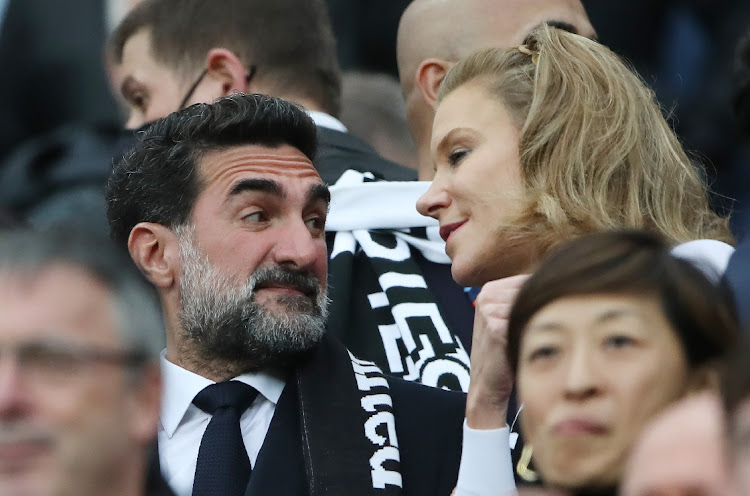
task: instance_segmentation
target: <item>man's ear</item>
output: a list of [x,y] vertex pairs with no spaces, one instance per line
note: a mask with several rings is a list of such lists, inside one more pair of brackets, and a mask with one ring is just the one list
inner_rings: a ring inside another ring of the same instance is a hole
[[207,76],[211,78],[220,86],[222,96],[226,96],[233,93],[240,92],[247,92],[248,87],[247,74],[248,70],[234,52],[224,48],[213,48],[208,52],[206,63],[207,71]]
[[179,242],[176,235],[169,229],[161,224],[143,222],[136,225],[131,231],[128,241],[128,249],[131,257],[139,269],[150,282],[160,289],[166,289],[174,284],[179,268]]
[[431,58],[422,61],[417,70],[415,78],[417,87],[418,87],[426,103],[434,109],[437,107],[437,96],[440,85],[451,66],[451,63],[440,59]]

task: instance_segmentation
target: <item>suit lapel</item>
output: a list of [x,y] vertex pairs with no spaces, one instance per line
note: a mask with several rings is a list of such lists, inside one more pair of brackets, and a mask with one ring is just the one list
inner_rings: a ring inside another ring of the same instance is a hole
[[301,435],[298,412],[297,388],[294,379],[290,378],[287,383],[277,405],[267,434],[252,473],[245,496],[307,496],[309,492],[302,452]]

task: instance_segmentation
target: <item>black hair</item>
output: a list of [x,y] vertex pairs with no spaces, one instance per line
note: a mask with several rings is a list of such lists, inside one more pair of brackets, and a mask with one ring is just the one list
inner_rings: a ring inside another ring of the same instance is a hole
[[188,223],[201,186],[198,168],[199,161],[207,152],[225,149],[229,147],[254,144],[274,148],[284,145],[292,145],[313,161],[317,148],[316,127],[310,117],[299,107],[281,99],[259,94],[234,94],[211,104],[197,104],[158,120],[141,133],[137,144],[115,164],[106,187],[107,211],[112,238],[122,246],[126,245],[132,228],[141,221],[157,223],[172,229]]
[[517,372],[522,335],[531,318],[542,308],[556,300],[570,296],[601,294],[624,294],[658,298],[661,303],[664,314],[683,346],[689,368],[694,369],[721,358],[737,339],[738,319],[731,292],[723,281],[714,282],[692,262],[672,255],[668,244],[656,234],[643,231],[616,231],[586,235],[562,245],[548,256],[520,290],[509,317],[507,354],[511,365]]

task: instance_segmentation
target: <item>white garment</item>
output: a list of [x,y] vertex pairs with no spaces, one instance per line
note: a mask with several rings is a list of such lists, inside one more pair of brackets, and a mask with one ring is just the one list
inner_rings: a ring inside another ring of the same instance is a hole
[[671,250],[671,254],[675,257],[689,261],[697,267],[711,280],[715,283],[719,281],[725,272],[731,257],[735,250],[732,246],[720,241],[704,239],[686,242],[676,246]]
[[463,435],[463,448],[455,496],[503,496],[515,493],[515,483],[510,448],[510,431],[508,427],[490,430],[477,430],[469,428],[464,420]]
[[317,126],[323,127],[342,132],[347,134],[348,130],[344,124],[340,121],[334,117],[328,114],[318,111],[311,110],[307,110],[306,112]]
[[[194,397],[203,389],[214,382],[175,365],[166,359],[166,350],[161,353],[161,365],[164,388],[162,399],[161,420],[158,433],[158,448],[162,474],[169,485],[177,496],[191,496],[200,442],[210,420],[210,416],[191,403]],[[260,393],[249,409],[245,411],[240,420],[241,431],[251,464],[254,466],[266,435],[277,404],[286,383],[281,377],[266,373],[259,373],[240,375],[234,379],[252,386]]]
[[[385,229],[391,230],[398,239],[418,249],[427,260],[435,263],[450,264],[451,260],[445,252],[445,242],[440,238],[438,221],[421,215],[416,209],[416,201],[429,188],[430,182],[406,181],[364,181],[372,175],[348,169],[335,184],[330,187],[331,199],[326,225],[326,231],[340,233],[350,232],[352,236],[351,244],[344,248],[350,251],[354,249],[354,239],[358,237],[358,233],[365,234],[368,230]],[[426,227],[427,239],[414,237],[400,230]],[[331,257],[335,257],[341,247],[335,245]],[[341,243],[344,236],[336,236],[337,243]]]

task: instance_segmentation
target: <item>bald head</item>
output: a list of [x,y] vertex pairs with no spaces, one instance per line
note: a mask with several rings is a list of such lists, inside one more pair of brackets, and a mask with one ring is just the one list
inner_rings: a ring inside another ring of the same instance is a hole
[[731,494],[724,438],[723,415],[719,399],[713,394],[705,393],[695,397],[689,398],[675,405],[656,418],[645,430],[632,452],[623,482],[621,494],[625,496],[643,496],[656,494],[722,496]]
[[398,32],[397,51],[398,63],[402,81],[410,79],[403,77],[414,72],[422,60],[430,58],[442,59],[453,63],[479,49],[489,47],[508,47],[520,44],[533,28],[545,22],[564,23],[570,26],[576,33],[591,37],[594,33],[580,0],[414,0],[405,11],[401,19]]
[[594,36],[594,32],[580,0],[413,0],[402,16],[398,30],[397,51],[398,66],[402,87],[407,103],[407,113],[411,131],[419,147],[420,159],[420,179],[429,179],[422,174],[423,164],[430,172],[433,166],[424,163],[427,159],[423,153],[428,151],[437,90],[447,70],[462,58],[479,49],[490,47],[509,47],[521,44],[525,37],[537,26],[545,22],[554,24],[588,37]]

